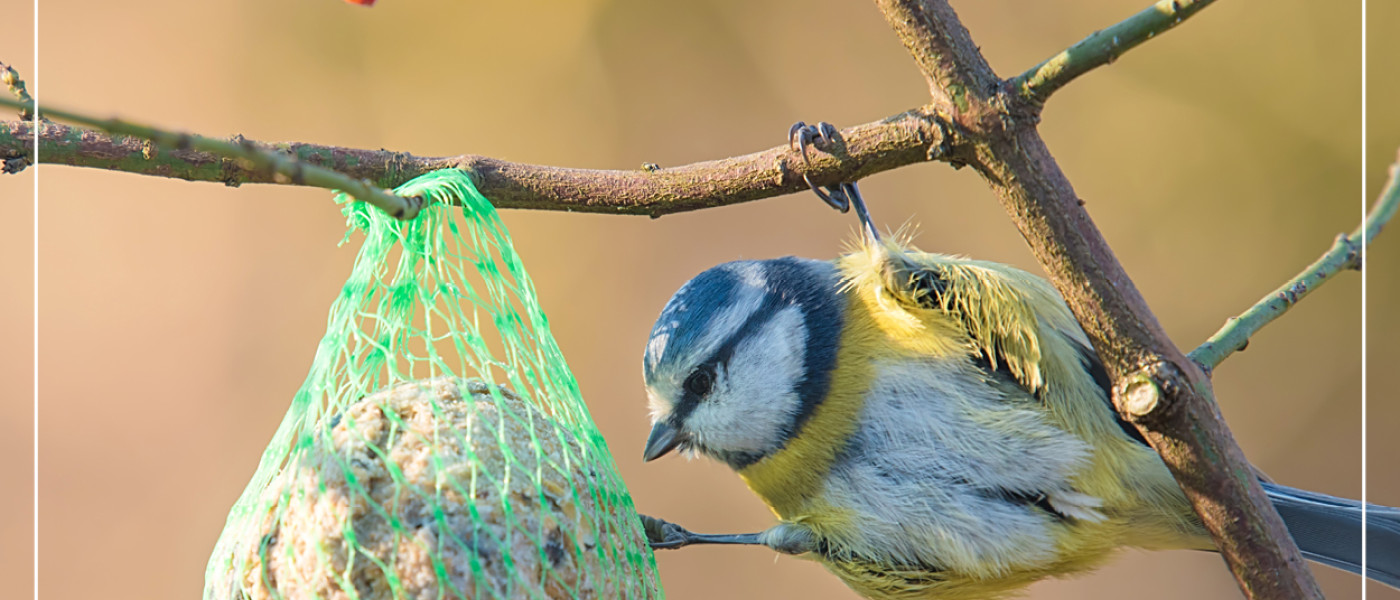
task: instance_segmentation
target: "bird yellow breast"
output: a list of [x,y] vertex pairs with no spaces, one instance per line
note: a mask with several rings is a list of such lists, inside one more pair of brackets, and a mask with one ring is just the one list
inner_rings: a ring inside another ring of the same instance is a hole
[[928,319],[910,319],[910,315],[882,298],[878,288],[858,286],[849,288],[845,294],[847,305],[837,357],[828,394],[799,431],[782,449],[740,471],[739,475],[751,489],[764,500],[779,518],[787,520],[804,519],[819,511],[813,505],[834,462],[857,427],[865,396],[875,376],[875,363],[883,359],[912,356],[944,356],[966,350],[954,341],[958,335],[931,335],[930,328],[948,326]]

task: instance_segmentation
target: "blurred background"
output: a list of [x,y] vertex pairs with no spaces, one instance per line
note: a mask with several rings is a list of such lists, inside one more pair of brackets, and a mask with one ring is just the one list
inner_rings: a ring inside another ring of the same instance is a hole
[[[51,105],[210,135],[408,151],[420,155],[484,154],[516,161],[575,167],[636,168],[647,161],[669,166],[778,146],[794,120],[867,123],[922,104],[927,85],[871,3],[786,0],[430,2],[386,0],[370,10],[331,0],[222,2],[41,0],[39,93]],[[237,188],[67,167],[44,167],[40,211],[40,584],[45,598],[190,598],[199,596],[206,562],[225,518],[306,372],[356,248],[339,246],[345,221],[325,190],[269,186]],[[1269,3],[1223,2],[1061,91],[1048,105],[1040,131],[1097,223],[1173,338],[1187,350],[1325,251],[1339,232],[1351,232],[1380,186],[1400,140],[1400,111],[1394,110],[1397,43],[1371,36],[1370,125],[1363,190],[1360,5],[1287,0]],[[772,524],[766,509],[725,466],[675,458],[644,465],[639,458],[648,428],[639,359],[654,316],[679,285],[708,266],[739,258],[836,255],[853,230],[854,219],[803,194],[659,219],[516,211],[504,214],[566,355],[640,509],[706,532],[754,531]],[[1284,484],[1355,498],[1362,494],[1362,276],[1346,272],[1262,333],[1215,372],[1215,391],[1238,440],[1256,465]],[[1040,273],[1018,234],[976,173],[931,163],[886,173],[861,182],[877,220],[890,228],[915,222],[921,248],[1007,262]],[[955,3],[966,25],[1000,76],[1012,75],[1144,7],[1145,0],[1046,3],[988,0]],[[819,565],[759,549],[695,548],[656,557],[669,598],[855,598]],[[1369,254],[1369,487],[1371,501],[1400,506],[1392,424],[1400,420],[1400,400],[1384,376],[1399,359],[1400,230],[1382,236]],[[1239,598],[1232,577],[1213,553],[1128,551],[1097,573],[1034,585],[1033,598],[1119,598],[1130,585],[1136,598]],[[28,201],[33,172],[0,180],[5,199],[17,201],[4,249],[19,260],[0,299],[9,344],[1,361],[16,393],[0,451],[29,456]],[[0,577],[25,581],[28,526],[28,461],[16,460],[17,495],[6,489]],[[1359,578],[1316,567],[1329,598],[1360,597]],[[26,72],[29,41],[3,39],[0,57]],[[1371,3],[1372,31],[1400,16],[1395,3]],[[1371,598],[1400,598],[1400,594],[1372,584]]]
[[[0,175],[0,204],[6,217],[0,223],[0,341],[0,381],[5,382],[0,399],[0,454],[9,458],[0,490],[0,580],[5,582],[6,593],[27,599],[34,594],[34,398],[35,371],[34,366],[34,221],[36,169],[30,168],[13,175]],[[0,39],[0,62],[15,68],[25,80],[32,78],[35,50],[34,7],[31,2],[8,2],[0,12],[7,25]],[[17,119],[16,114],[5,108],[1,120]],[[10,92],[0,85],[0,92],[11,98]]]

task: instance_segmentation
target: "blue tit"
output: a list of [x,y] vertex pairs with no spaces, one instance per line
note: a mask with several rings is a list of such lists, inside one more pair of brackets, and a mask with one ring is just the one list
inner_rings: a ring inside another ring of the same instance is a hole
[[[1104,563],[1118,547],[1214,550],[1211,539],[1158,455],[1111,407],[1109,378],[1085,335],[1056,291],[1043,279],[1005,265],[919,251],[877,236],[854,184],[842,184],[823,197],[834,203],[853,202],[866,230],[854,249],[833,262],[794,257],[731,262],[709,269],[686,283],[663,308],[644,350],[644,376],[653,427],[643,455],[647,462],[678,449],[729,465],[775,514],[779,524],[758,534],[701,536],[660,520],[648,520],[648,533],[657,549],[695,543],[757,544],[815,559],[861,595],[871,599],[982,598],[1003,596],[1042,578],[1084,571]],[[1306,558],[1359,574],[1361,559],[1361,503],[1263,483]],[[1369,577],[1400,587],[1400,509],[1368,505]]]

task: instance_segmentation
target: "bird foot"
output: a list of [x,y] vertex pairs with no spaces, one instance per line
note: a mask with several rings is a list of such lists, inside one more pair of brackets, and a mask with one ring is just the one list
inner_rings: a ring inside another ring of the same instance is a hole
[[[801,153],[807,172],[813,168],[807,150],[810,146],[819,150],[831,147],[836,141],[839,134],[836,128],[828,122],[820,122],[815,125],[809,125],[800,120],[790,128],[788,136],[791,149]],[[805,171],[802,176],[810,189],[830,206],[843,213],[848,212],[852,204],[852,195],[855,183],[842,183],[824,188],[813,183]]]
[[650,547],[655,550],[666,549],[675,549],[694,544],[762,545],[759,539],[759,534],[700,534],[694,533],[678,525],[648,515],[639,515]]

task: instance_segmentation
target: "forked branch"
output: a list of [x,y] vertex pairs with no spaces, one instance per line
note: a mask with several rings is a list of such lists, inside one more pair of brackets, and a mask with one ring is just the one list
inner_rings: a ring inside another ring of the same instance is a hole
[[[1211,534],[1245,594],[1252,598],[1321,598],[1320,591],[1277,513],[1269,502],[1214,403],[1210,381],[1201,368],[1174,346],[1100,233],[1035,128],[1039,104],[1016,96],[1012,82],[1001,81],[992,71],[946,0],[875,0],[931,83],[935,110],[951,113],[961,128],[951,153],[972,158],[970,162],[985,178],[1085,330],[1115,383],[1115,403],[1121,415],[1135,424],[1162,457]],[[1052,82],[1073,78],[1073,69],[1042,78],[1041,95],[1054,91]],[[1090,59],[1080,72],[1095,65]]]
[[[1012,79],[1003,81],[993,72],[946,0],[875,0],[929,81],[932,104],[844,131],[831,154],[822,153],[809,167],[786,145],[739,157],[668,168],[648,166],[632,171],[581,170],[521,164],[481,156],[417,157],[409,154],[301,144],[276,144],[174,137],[155,129],[131,129],[116,121],[71,119],[123,135],[48,123],[38,124],[38,154],[47,162],[224,183],[290,183],[344,187],[289,174],[287,164],[329,168],[352,180],[389,188],[430,170],[454,167],[471,171],[481,191],[500,207],[659,215],[772,197],[805,189],[804,175],[820,186],[852,181],[895,167],[934,160],[971,165],[985,177],[1090,337],[1117,384],[1115,399],[1121,414],[1136,424],[1164,459],[1207,526],[1247,596],[1258,598],[1319,598],[1320,592],[1216,409],[1207,373],[1172,344],[1091,220],[1035,129],[1041,105],[1065,84],[1163,32],[1210,4],[1211,0],[1167,0],[1087,38]],[[1283,289],[1312,288],[1354,263],[1353,255],[1395,211],[1396,185],[1393,178],[1371,220]],[[1272,296],[1231,323],[1191,355],[1210,368],[1281,311]],[[32,157],[35,135],[29,122],[8,121],[0,125],[0,159]],[[147,139],[173,149],[158,151]]]

